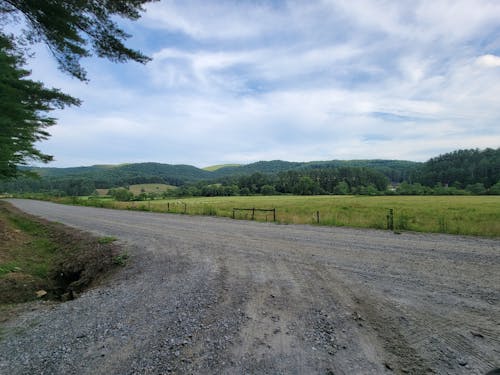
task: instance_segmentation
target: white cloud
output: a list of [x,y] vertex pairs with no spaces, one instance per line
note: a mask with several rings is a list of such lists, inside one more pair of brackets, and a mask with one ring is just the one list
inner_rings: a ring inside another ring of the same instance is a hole
[[173,1],[167,0],[156,3],[152,3],[147,6],[147,12],[140,22],[155,27],[180,32],[197,39],[238,39],[255,37],[274,29],[274,25],[283,23],[285,19],[279,11],[275,11],[272,6],[265,3],[248,3],[240,2],[236,3],[217,1]]
[[411,3],[395,1],[287,1],[274,6],[272,2],[166,1],[150,4],[146,15],[135,30],[155,35],[153,61],[144,67],[131,65],[126,68],[90,61],[91,81],[87,86],[67,79],[42,62],[36,76],[53,80],[53,84],[85,100],[83,107],[62,111],[60,126],[52,130],[53,138],[41,146],[46,152],[55,154],[61,165],[74,163],[154,161],[203,165],[225,162],[247,162],[273,159],[300,160],[374,158],[421,160],[459,148],[500,146],[499,111],[497,101],[500,96],[500,74],[499,65],[497,34],[500,27],[500,2],[483,0],[472,1],[416,1]]
[[477,58],[476,62],[481,66],[490,68],[499,67],[500,67],[500,57],[491,54],[487,54],[481,56]]

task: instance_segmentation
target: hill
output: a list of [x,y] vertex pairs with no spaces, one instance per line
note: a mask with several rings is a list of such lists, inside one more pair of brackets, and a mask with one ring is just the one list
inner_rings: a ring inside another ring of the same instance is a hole
[[459,150],[441,155],[431,159],[422,165],[412,176],[412,180],[427,186],[433,186],[437,184],[448,185],[452,185],[458,188],[464,188],[469,185],[480,184],[488,188],[500,182],[500,148],[496,149],[487,148],[483,150],[473,149]]
[[291,162],[278,160],[270,161],[261,161],[254,163],[237,167],[233,167],[229,166],[218,169],[213,172],[213,176],[218,178],[223,177],[248,175],[254,173],[267,173],[274,174],[294,170],[298,171],[306,169],[332,168],[347,167],[356,167],[373,169],[383,174],[390,180],[394,182],[400,182],[404,180],[419,167],[422,163],[409,161],[376,159],[374,160],[339,160],[323,161],[301,162]]
[[141,163],[114,165],[99,165],[84,167],[58,168],[30,168],[29,170],[36,173],[43,178],[83,178],[90,179],[96,182],[98,188],[107,188],[116,186],[149,183],[162,183],[172,185],[177,185],[211,177],[210,172],[188,165],[175,165],[156,163],[151,162],[149,163]]
[[202,169],[206,171],[213,172],[222,168],[233,167],[238,167],[242,165],[240,164],[222,164],[220,165],[215,165],[202,168]]
[[300,178],[308,177],[300,183],[312,185],[302,191],[329,192],[340,190],[335,187],[341,181],[348,183],[351,193],[356,185],[358,189],[372,185],[382,192],[388,182],[397,183],[405,182],[416,183],[432,188],[436,186],[451,186],[479,194],[486,192],[492,194],[500,188],[500,149],[460,150],[435,157],[424,163],[408,161],[375,159],[371,160],[333,160],[327,161],[293,162],[280,160],[262,161],[245,165],[226,164],[209,167],[202,169],[189,165],[176,165],[156,163],[143,163],[65,168],[31,168],[30,171],[40,175],[38,179],[24,177],[13,180],[0,182],[0,193],[47,192],[57,195],[90,195],[97,189],[105,189],[142,184],[162,184],[184,187],[188,194],[203,191],[203,186],[222,185],[226,188],[216,192],[204,191],[208,194],[234,194],[236,184],[240,188],[247,186],[250,191],[259,193],[261,187],[268,191],[271,186],[278,192],[289,192],[291,184],[298,187]]

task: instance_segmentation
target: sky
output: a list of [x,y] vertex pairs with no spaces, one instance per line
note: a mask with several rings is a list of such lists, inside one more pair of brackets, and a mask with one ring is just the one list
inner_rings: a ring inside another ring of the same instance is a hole
[[458,149],[500,147],[500,0],[420,0],[407,1],[361,0],[285,1],[163,0],[149,5],[139,21],[119,23],[132,36],[127,45],[140,50],[154,59],[146,65],[135,63],[117,64],[97,58],[83,59],[91,82],[83,83],[57,70],[57,64],[43,45],[35,47],[36,57],[29,62],[33,77],[83,100],[82,106],[57,111],[58,125],[48,128],[52,138],[39,144],[41,151],[54,155],[53,167],[148,162],[205,166],[228,163],[249,163],[262,160],[308,161],[342,159],[394,159],[420,161]]

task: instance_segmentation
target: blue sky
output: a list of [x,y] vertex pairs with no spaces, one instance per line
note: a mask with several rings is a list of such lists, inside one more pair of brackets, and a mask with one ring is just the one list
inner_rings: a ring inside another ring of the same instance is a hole
[[147,11],[138,22],[123,22],[123,27],[134,36],[127,43],[152,57],[153,61],[144,66],[136,63],[116,64],[94,58],[83,60],[91,82],[84,84],[58,71],[54,60],[42,45],[36,48],[36,56],[30,63],[33,77],[82,99],[83,106],[57,111],[58,125],[49,129],[53,137],[39,145],[42,151],[55,155],[56,161],[49,165],[56,167],[153,161],[174,164],[192,164],[200,167],[223,163],[242,163],[279,159],[294,161],[379,158],[424,161],[431,157],[460,148],[500,148],[500,0],[378,1],[374,0],[290,1],[162,1],[147,6]]

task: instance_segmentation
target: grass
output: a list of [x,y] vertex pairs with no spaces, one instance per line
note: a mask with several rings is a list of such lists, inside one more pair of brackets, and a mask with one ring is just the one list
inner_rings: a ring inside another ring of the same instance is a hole
[[119,254],[118,247],[113,243],[116,239],[112,237],[106,237],[96,238],[56,223],[52,223],[27,215],[8,204],[0,201],[0,312],[11,310],[9,306],[36,299],[36,291],[43,289],[49,293],[43,298],[60,299],[65,293],[72,292],[79,293],[94,281],[100,278],[116,265],[115,257]]
[[239,167],[242,165],[240,164],[219,164],[221,165],[216,165],[205,167],[204,166],[203,170],[212,172],[225,167]]
[[113,259],[113,263],[120,266],[125,266],[129,257],[130,256],[126,253],[121,253],[123,254],[116,255]]
[[[133,210],[144,210],[158,212],[182,213],[186,210],[186,214],[232,217],[234,208],[276,208],[277,222],[283,224],[317,224],[317,212],[319,211],[320,225],[386,229],[389,208],[394,210],[394,231],[413,231],[485,236],[496,237],[500,236],[500,196],[379,196],[375,197],[363,196],[253,196],[239,197],[205,197],[181,199],[157,200],[145,202],[119,202],[113,201],[81,202],[82,204],[95,205],[102,207]],[[272,221],[272,213],[256,212],[255,219],[259,221]],[[252,211],[240,211],[235,214],[235,219],[251,219]]]
[[8,231],[15,234],[3,239],[4,241],[0,249],[4,262],[0,262],[0,276],[13,272],[27,274],[37,279],[43,280],[47,278],[57,245],[49,238],[46,228],[42,225],[25,217],[3,210],[0,219],[3,221],[4,237]]
[[159,193],[170,190],[176,189],[176,187],[171,185],[163,184],[137,184],[135,185],[131,185],[130,184],[129,189],[134,195],[138,195],[142,193]]
[[114,237],[110,237],[106,236],[104,237],[98,238],[97,242],[100,244],[108,244],[113,242],[117,240],[118,239]]

